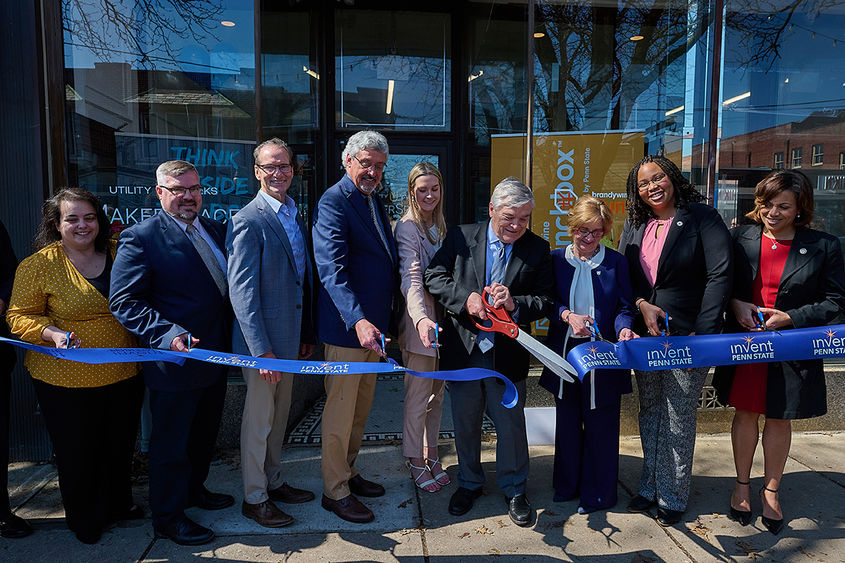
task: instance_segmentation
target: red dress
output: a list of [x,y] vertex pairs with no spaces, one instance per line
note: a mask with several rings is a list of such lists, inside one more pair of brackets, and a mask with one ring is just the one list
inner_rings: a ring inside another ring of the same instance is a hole
[[[758,271],[753,283],[752,294],[752,302],[758,306],[774,308],[781,277],[792,242],[791,240],[778,241],[773,249],[773,239],[761,235],[760,261]],[[741,364],[736,367],[728,402],[737,409],[766,415],[766,391],[768,364],[764,363]]]

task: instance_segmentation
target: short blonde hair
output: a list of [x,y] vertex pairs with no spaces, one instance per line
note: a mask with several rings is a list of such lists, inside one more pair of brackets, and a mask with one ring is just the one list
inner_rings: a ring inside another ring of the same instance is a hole
[[603,201],[591,196],[586,196],[578,199],[569,212],[568,217],[568,224],[571,229],[578,228],[588,223],[598,220],[602,222],[603,227],[605,234],[611,230],[613,222],[613,214],[609,208]]

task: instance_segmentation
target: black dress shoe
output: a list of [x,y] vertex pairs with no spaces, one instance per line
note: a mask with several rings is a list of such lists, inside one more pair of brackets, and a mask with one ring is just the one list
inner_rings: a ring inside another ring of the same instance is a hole
[[637,495],[631,499],[627,506],[628,512],[637,513],[645,512],[649,510],[656,505],[656,502],[648,499],[640,495]]
[[[762,515],[761,518],[764,525],[768,530],[768,531],[774,535],[778,535],[783,529],[783,518],[779,519],[773,519]],[[760,491],[761,501],[765,504],[764,493],[767,491],[777,494],[777,490],[770,489],[764,486]]]
[[156,538],[165,538],[170,539],[176,543],[182,545],[202,545],[210,542],[216,537],[213,531],[200,525],[186,517],[175,524],[158,528],[154,528]]
[[373,512],[360,502],[355,496],[350,494],[342,499],[336,500],[330,499],[323,494],[321,504],[324,509],[332,512],[344,520],[355,523],[366,523],[374,520],[374,516]]
[[681,518],[684,512],[658,507],[657,512],[657,523],[664,527],[669,527],[681,521]]
[[739,523],[743,526],[749,525],[753,517],[752,511],[749,510],[747,511],[737,509],[731,506],[729,514],[729,518]]
[[22,538],[32,534],[33,531],[29,524],[23,519],[13,514],[11,514],[0,520],[0,536],[5,538],[16,539]]
[[102,530],[96,529],[86,529],[84,530],[76,530],[75,533],[76,536],[79,541],[85,544],[91,545],[97,543],[102,536]]
[[295,504],[307,502],[313,500],[315,497],[314,493],[310,491],[295,488],[285,483],[284,483],[276,489],[268,490],[268,495],[270,499],[289,504]]
[[516,525],[524,527],[529,525],[531,522],[533,511],[529,502],[525,494],[518,494],[508,500],[508,513],[510,518]]
[[379,484],[365,479],[358,474],[357,474],[348,481],[349,488],[352,494],[355,495],[365,497],[379,497],[385,495],[385,488]]
[[482,495],[482,488],[471,490],[460,486],[450,498],[448,510],[450,514],[457,516],[465,514],[472,508],[475,499],[476,499]]
[[189,506],[195,506],[205,510],[220,510],[232,506],[234,503],[234,499],[231,495],[220,493],[214,493],[203,487],[198,496],[191,499]]

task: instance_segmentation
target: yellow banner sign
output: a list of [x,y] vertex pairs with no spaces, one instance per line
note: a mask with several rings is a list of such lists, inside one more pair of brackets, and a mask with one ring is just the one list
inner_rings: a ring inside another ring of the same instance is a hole
[[[611,132],[542,133],[534,136],[532,181],[536,204],[532,217],[532,231],[546,239],[553,250],[570,244],[571,240],[567,219],[568,211],[580,196],[591,195],[604,201],[614,214],[613,228],[602,242],[615,249],[626,217],[626,182],[629,171],[644,155],[644,132]],[[523,177],[526,136],[522,135],[494,135],[491,140],[491,189],[503,178],[509,176]]]

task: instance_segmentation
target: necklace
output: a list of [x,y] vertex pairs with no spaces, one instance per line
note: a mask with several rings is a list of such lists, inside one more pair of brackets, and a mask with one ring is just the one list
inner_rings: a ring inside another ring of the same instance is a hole
[[778,246],[777,245],[777,239],[766,233],[763,233],[766,238],[770,239],[772,242],[771,250],[776,250]]

